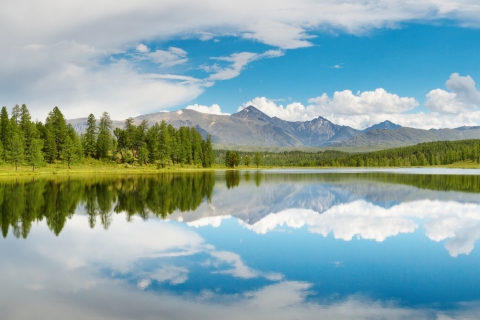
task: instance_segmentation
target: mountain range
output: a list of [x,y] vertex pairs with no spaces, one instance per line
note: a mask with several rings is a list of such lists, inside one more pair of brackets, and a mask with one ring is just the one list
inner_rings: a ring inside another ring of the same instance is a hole
[[[203,113],[188,109],[184,109],[171,112],[160,112],[138,116],[133,119],[136,124],[146,119],[150,125],[163,120],[175,127],[186,126],[193,126],[204,136],[211,134],[213,144],[224,146],[287,147],[390,147],[411,145],[423,142],[446,140],[456,140],[480,138],[480,127],[463,127],[452,129],[434,129],[426,130],[404,127],[386,120],[363,130],[358,130],[348,126],[337,125],[320,116],[312,120],[304,121],[288,121],[275,117],[270,117],[253,106],[249,106],[232,115],[218,115]],[[87,118],[68,120],[78,132],[84,132],[87,125]],[[113,121],[113,126],[123,128],[124,122]]]

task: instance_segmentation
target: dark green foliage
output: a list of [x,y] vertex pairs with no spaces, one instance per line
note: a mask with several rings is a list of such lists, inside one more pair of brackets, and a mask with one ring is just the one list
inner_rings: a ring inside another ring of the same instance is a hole
[[[475,163],[480,163],[480,139],[475,140],[443,141],[423,143],[413,146],[390,149],[368,153],[364,153],[352,154],[344,152],[327,150],[318,152],[287,151],[278,153],[272,152],[239,152],[240,158],[253,157],[253,165],[278,166],[313,167],[402,167],[421,166],[446,165],[461,161],[469,161]],[[226,155],[233,151],[215,150],[216,163],[223,163],[228,167],[226,159]]]
[[8,148],[7,147],[11,138],[11,133],[12,135],[8,113],[6,107],[3,107],[1,111],[0,118],[0,139],[3,147],[3,151],[1,155],[2,159],[2,160],[6,161],[7,160],[7,156],[6,152]]
[[370,167],[400,167],[421,166],[446,165],[461,161],[471,161],[475,163],[479,163],[480,140],[476,139],[475,140],[443,141],[423,143],[413,146],[390,149],[375,152],[345,156],[333,160],[322,161],[321,166],[354,166],[353,164]]
[[106,159],[111,157],[111,153],[113,149],[112,123],[112,121],[108,113],[104,112],[101,117],[99,126],[96,149],[96,154],[99,159]]
[[226,167],[233,168],[236,166],[238,166],[240,161],[240,157],[238,152],[230,151],[226,151],[225,158],[225,162],[224,162]]
[[255,164],[257,168],[262,164],[262,159],[259,152],[256,152],[254,156],[254,164]]
[[14,131],[10,141],[9,142],[7,155],[7,160],[14,165],[16,170],[18,170],[18,167],[20,163],[24,160],[24,150],[23,141],[19,133],[20,132]]
[[33,170],[46,161],[50,163],[61,162],[66,163],[70,169],[72,163],[81,161],[84,157],[102,160],[115,160],[130,164],[154,164],[163,167],[173,164],[184,164],[208,167],[212,166],[215,160],[210,135],[205,141],[195,128],[183,127],[176,129],[164,121],[149,128],[148,121],[142,121],[139,125],[135,125],[132,118],[126,119],[124,129],[117,128],[112,132],[112,121],[107,112],[103,112],[98,128],[94,115],[90,114],[87,121],[86,133],[80,137],[71,125],[67,125],[65,118],[57,106],[49,113],[44,125],[40,122],[32,123],[29,111],[25,105],[20,106],[16,105],[12,110],[12,115],[10,119],[6,107],[2,108],[0,116],[0,162],[7,161],[14,164],[17,169],[19,165],[26,164],[32,166]]
[[43,141],[39,139],[33,139],[30,144],[28,152],[27,161],[30,166],[32,166],[32,171],[35,171],[35,167],[37,167],[43,164],[44,160],[44,158],[42,152],[42,147]]
[[244,164],[248,167],[251,163],[251,159],[249,155],[246,155],[244,159]]
[[[54,150],[56,151],[55,159],[60,160],[62,154],[63,148],[67,134],[67,127],[65,118],[61,112],[58,107],[55,107],[49,114],[46,120],[45,126],[49,126],[48,130],[51,130],[50,134],[52,134],[55,146],[52,149],[49,145],[49,150],[50,152]],[[49,155],[50,157],[53,155]]]
[[85,156],[85,157],[89,158],[93,158],[96,156],[97,142],[97,133],[98,135],[95,116],[91,113],[88,117],[87,122],[87,126],[83,141],[83,148]]

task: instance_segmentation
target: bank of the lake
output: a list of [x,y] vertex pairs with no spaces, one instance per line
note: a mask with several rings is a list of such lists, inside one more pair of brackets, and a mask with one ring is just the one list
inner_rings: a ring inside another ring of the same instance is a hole
[[270,170],[283,169],[287,170],[292,169],[314,169],[337,170],[345,169],[348,170],[361,170],[370,169],[374,170],[418,168],[428,168],[475,169],[480,169],[480,164],[470,161],[462,161],[451,164],[431,166],[399,167],[332,167],[330,166],[326,167],[280,166],[258,166],[260,167],[240,165],[234,168],[229,168],[222,165],[215,165],[210,168],[205,168],[193,165],[178,165],[168,166],[161,168],[155,165],[131,165],[112,163],[105,163],[99,162],[92,164],[71,165],[70,168],[64,164],[48,164],[42,167],[35,168],[33,172],[32,167],[24,166],[19,166],[16,171],[15,166],[4,164],[0,166],[0,177],[4,178],[14,176],[39,176],[60,175],[83,174],[152,174],[163,173],[186,172],[193,172],[233,170]]

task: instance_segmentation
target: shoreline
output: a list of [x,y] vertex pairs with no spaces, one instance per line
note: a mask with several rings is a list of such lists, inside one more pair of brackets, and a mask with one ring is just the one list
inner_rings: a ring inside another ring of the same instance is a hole
[[151,174],[174,173],[230,171],[281,170],[306,170],[315,170],[336,171],[340,170],[351,171],[390,171],[414,169],[480,169],[480,164],[468,163],[455,163],[449,165],[427,166],[405,167],[308,167],[278,167],[270,166],[252,167],[242,166],[234,168],[229,168],[222,166],[215,166],[211,168],[202,168],[191,166],[174,166],[158,169],[154,166],[132,166],[126,167],[120,164],[116,165],[106,165],[102,166],[88,165],[73,166],[69,169],[60,165],[49,165],[38,168],[33,172],[31,167],[21,166],[17,172],[14,167],[9,165],[0,165],[0,178],[13,177],[44,177],[53,176],[84,175],[99,174],[104,175],[135,174]]

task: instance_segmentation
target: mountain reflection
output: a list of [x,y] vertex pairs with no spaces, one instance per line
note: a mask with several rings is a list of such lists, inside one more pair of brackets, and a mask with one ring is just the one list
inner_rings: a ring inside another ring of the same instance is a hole
[[222,221],[231,217],[238,219],[243,226],[261,235],[281,228],[299,228],[306,227],[309,232],[327,236],[332,233],[334,238],[349,241],[354,238],[369,239],[381,242],[390,237],[414,232],[422,226],[427,237],[434,242],[446,241],[445,246],[451,256],[470,253],[480,235],[480,211],[478,195],[480,186],[480,176],[444,175],[418,175],[383,173],[338,173],[320,174],[310,173],[280,174],[276,173],[227,171],[223,174],[211,172],[141,176],[70,177],[51,179],[4,181],[0,184],[0,225],[3,237],[7,237],[10,230],[16,238],[27,238],[34,222],[44,220],[51,231],[58,236],[75,213],[87,215],[89,226],[93,229],[98,223],[105,229],[109,229],[114,214],[125,213],[128,222],[135,215],[147,220],[150,216],[182,221],[193,227],[220,226]]

